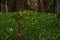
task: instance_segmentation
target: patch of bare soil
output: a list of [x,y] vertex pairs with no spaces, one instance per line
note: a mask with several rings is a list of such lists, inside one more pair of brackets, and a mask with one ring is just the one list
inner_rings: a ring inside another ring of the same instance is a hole
[[17,39],[15,40],[25,40],[24,36],[23,27],[21,23],[19,23],[19,20],[16,20],[17,25],[18,23],[18,28]]

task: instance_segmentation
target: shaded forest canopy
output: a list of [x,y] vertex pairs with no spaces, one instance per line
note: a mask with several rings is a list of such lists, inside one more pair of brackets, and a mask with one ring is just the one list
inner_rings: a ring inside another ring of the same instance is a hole
[[56,12],[56,0],[1,0],[0,3],[0,11],[5,12],[13,12],[25,10],[32,10],[36,11],[49,12]]

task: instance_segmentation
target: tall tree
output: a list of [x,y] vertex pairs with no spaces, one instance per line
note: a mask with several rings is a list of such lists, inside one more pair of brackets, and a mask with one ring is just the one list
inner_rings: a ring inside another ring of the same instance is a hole
[[47,0],[47,11],[50,12],[55,12],[56,4],[56,0]]
[[0,2],[0,12],[1,10],[1,0]]
[[8,10],[7,5],[7,0],[1,0],[0,3],[0,11],[5,12],[9,11]]
[[57,0],[57,17],[60,18],[60,0]]
[[16,7],[18,11],[20,11],[24,10],[24,0],[16,0]]
[[38,11],[38,5],[39,7],[38,0],[28,0],[29,9],[31,10]]
[[9,0],[8,3],[8,10],[11,12],[15,12],[16,10],[16,0]]
[[24,8],[25,10],[29,10],[28,0],[24,0]]
[[43,12],[45,12],[45,8],[44,4],[45,0],[40,0],[41,10]]
[[8,12],[8,4],[7,6],[8,2],[7,0],[5,2],[5,11]]
[[4,12],[5,12],[5,0],[2,1],[2,0],[1,1],[1,11]]

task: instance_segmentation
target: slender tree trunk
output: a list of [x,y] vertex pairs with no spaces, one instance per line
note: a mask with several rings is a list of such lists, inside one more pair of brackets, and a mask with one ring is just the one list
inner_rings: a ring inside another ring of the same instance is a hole
[[31,10],[31,0],[28,0],[27,5],[28,3],[29,10]]
[[8,12],[8,8],[7,1],[5,1],[5,6],[6,12]]
[[5,6],[2,2],[1,5],[1,12],[5,12]]
[[44,0],[40,0],[41,7],[41,11],[44,12],[45,12]]
[[24,8],[25,10],[29,10],[28,0],[24,0]]
[[4,0],[3,1],[1,0],[1,11],[4,12],[5,12],[5,4],[4,6],[5,2]]
[[39,11],[39,7],[38,0],[35,0],[34,10],[37,11]]
[[16,0],[10,0],[12,1],[8,1],[8,8],[9,12],[16,12]]
[[1,0],[0,2],[0,12],[1,10]]
[[0,10],[3,12],[8,12],[8,9],[7,6],[8,8],[7,4],[7,0],[1,1],[3,0],[1,0],[0,7],[1,9]]
[[25,0],[17,0],[16,7],[18,11],[23,11],[24,9],[24,2],[23,1]]
[[60,18],[60,0],[57,0],[57,18]]
[[39,9],[38,5],[39,7],[38,0],[28,0],[29,9],[34,11],[38,11],[39,10],[38,7]]

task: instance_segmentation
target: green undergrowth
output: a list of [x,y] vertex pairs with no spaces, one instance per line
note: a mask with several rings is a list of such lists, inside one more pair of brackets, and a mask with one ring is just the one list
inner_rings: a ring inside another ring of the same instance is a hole
[[[18,26],[17,27],[16,20],[16,19],[20,21],[19,22],[23,25],[23,29],[25,36],[25,40],[60,40],[60,20],[56,18],[56,14],[50,13],[47,14],[47,13],[34,12],[30,11],[25,11],[21,12],[9,13],[2,14],[1,12],[0,15],[0,20],[1,18],[0,23],[0,36],[1,34],[0,39],[4,40],[15,40],[16,35]],[[9,38],[10,38],[11,39],[9,39]]]
[[8,15],[4,13],[0,13],[0,40],[16,40],[16,35],[17,37],[16,33],[17,35],[17,28],[18,28],[16,23],[15,20],[16,19],[14,19]]

